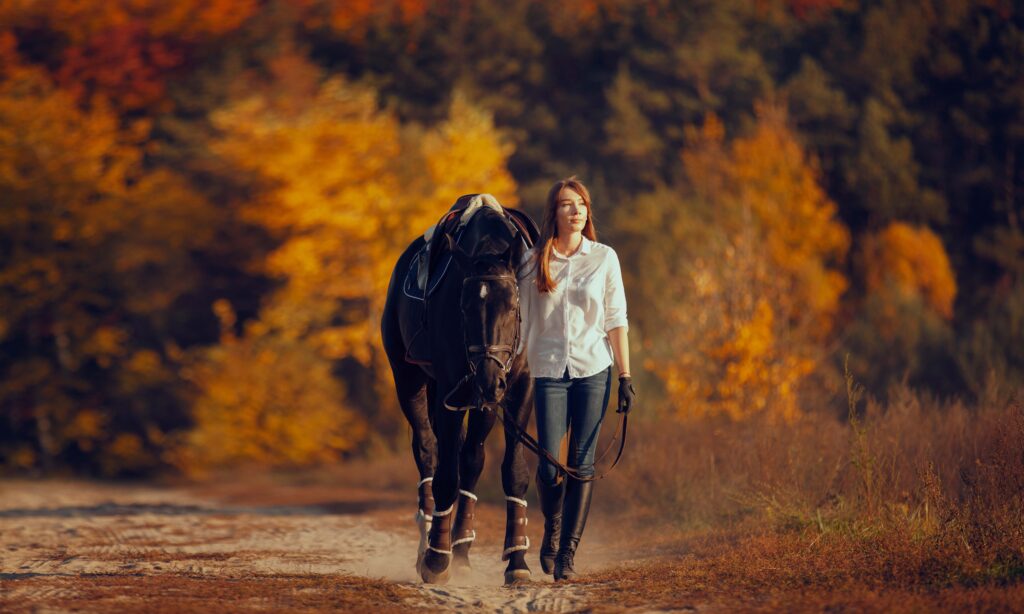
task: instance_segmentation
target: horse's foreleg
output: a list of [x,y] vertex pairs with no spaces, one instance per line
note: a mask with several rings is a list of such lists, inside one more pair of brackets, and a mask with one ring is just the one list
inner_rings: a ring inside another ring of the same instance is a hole
[[[508,565],[505,571],[505,584],[512,584],[531,579],[531,572],[524,558],[529,547],[529,539],[526,533],[527,519],[527,504],[525,497],[529,482],[528,468],[523,453],[524,448],[511,429],[505,425],[505,452],[502,465],[502,480],[506,498],[506,531],[502,560],[508,560]],[[506,401],[506,419],[514,422],[522,432],[526,430],[532,408],[532,380],[527,376],[522,376],[509,391]]]
[[451,530],[458,484],[458,452],[463,414],[443,409],[439,411],[435,411],[434,427],[438,446],[438,463],[431,486],[435,504],[428,539],[428,543],[418,569],[422,579],[426,582],[443,584],[448,580],[452,554],[452,537]]
[[418,367],[403,362],[392,366],[394,372],[399,403],[412,431],[412,451],[420,479],[418,483],[418,502],[415,517],[420,536],[417,552],[417,565],[426,547],[434,506],[431,484],[437,463],[436,440],[430,424],[428,409],[433,386]]
[[472,411],[469,417],[466,436],[460,452],[459,473],[460,488],[458,502],[458,508],[453,531],[453,563],[458,567],[469,567],[469,551],[476,536],[474,522],[477,497],[475,493],[477,484],[485,463],[485,442],[496,418],[493,412]]

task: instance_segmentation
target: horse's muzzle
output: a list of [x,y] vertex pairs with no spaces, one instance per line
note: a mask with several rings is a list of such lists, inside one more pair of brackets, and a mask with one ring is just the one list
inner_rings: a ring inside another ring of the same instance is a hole
[[488,386],[477,386],[477,392],[478,398],[482,405],[492,405],[501,402],[505,394],[507,386],[506,381],[504,377],[500,377]]

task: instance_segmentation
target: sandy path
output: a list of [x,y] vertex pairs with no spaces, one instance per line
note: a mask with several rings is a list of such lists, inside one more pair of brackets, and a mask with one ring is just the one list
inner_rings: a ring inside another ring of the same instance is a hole
[[[420,584],[413,567],[417,540],[411,514],[413,504],[394,494],[300,488],[256,498],[216,489],[138,487],[76,482],[31,482],[0,481],[0,604],[20,609],[54,611],[91,609],[88,602],[75,603],[75,584],[61,580],[119,575],[144,578],[222,578],[226,580],[348,574],[387,581],[405,588],[408,606],[493,612],[570,611],[585,604],[579,587],[556,585],[541,575],[533,547],[530,560],[536,581],[520,587],[501,587],[504,566],[500,559],[504,510],[498,505],[481,505],[478,511],[480,537],[472,555],[474,568],[455,575],[446,587]],[[539,540],[539,510],[532,509],[531,540]],[[596,560],[602,556],[598,546],[589,559]]]

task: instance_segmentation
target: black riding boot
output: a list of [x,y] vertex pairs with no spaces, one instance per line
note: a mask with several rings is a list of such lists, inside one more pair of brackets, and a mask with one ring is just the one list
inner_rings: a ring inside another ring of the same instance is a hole
[[536,481],[541,509],[544,516],[544,534],[539,554],[542,571],[549,575],[554,572],[555,560],[560,544],[560,538],[562,526],[562,515],[563,497],[565,489],[565,479],[554,486],[546,485],[538,474]]
[[568,477],[563,512],[563,519],[559,551],[555,559],[554,574],[555,580],[573,579],[577,575],[574,569],[574,556],[584,529],[589,511],[592,496],[593,482],[589,481],[583,482]]

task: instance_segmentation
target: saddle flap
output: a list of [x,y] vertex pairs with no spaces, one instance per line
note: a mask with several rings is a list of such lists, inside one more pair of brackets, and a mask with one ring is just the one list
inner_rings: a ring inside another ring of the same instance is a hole
[[449,268],[453,257],[450,253],[443,254],[436,266],[432,266],[433,271],[427,271],[424,265],[425,253],[422,249],[413,260],[406,275],[403,285],[403,291],[406,296],[412,299],[422,301],[434,292],[440,284]]

